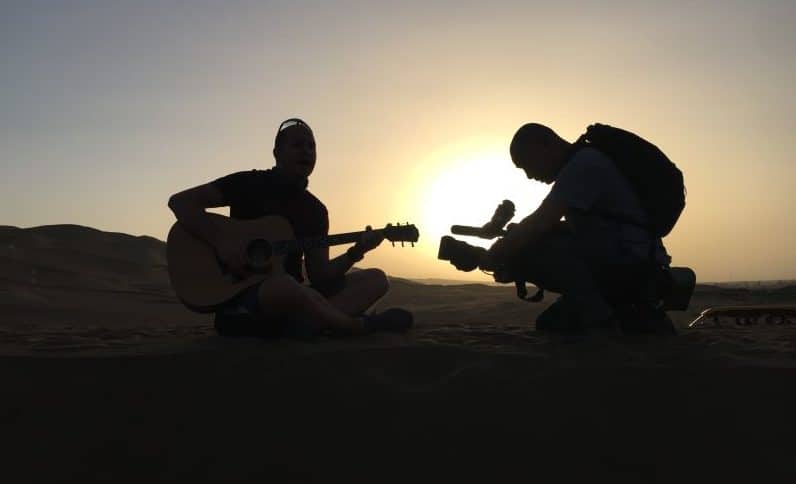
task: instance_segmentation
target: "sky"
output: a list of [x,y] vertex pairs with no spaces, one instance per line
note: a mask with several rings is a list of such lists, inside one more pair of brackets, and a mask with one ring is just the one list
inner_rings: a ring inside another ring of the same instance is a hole
[[500,1],[170,1],[0,1],[0,224],[24,227],[68,223],[164,239],[175,219],[166,205],[169,195],[236,171],[271,167],[273,136],[281,120],[298,115],[314,127],[319,157],[308,188],[329,208],[331,232],[347,232],[398,221],[416,224],[422,237],[415,248],[380,246],[361,263],[401,277],[490,280],[485,274],[459,272],[435,258],[439,240],[453,224],[482,225],[503,198],[515,201],[518,220],[535,209],[551,187],[528,180],[511,163],[507,147],[517,127],[527,122],[544,123],[572,142],[593,122],[612,124],[633,131],[658,145],[684,171],[688,204],[676,228],[664,241],[676,265],[692,266],[701,281],[796,279],[796,169],[789,144],[796,129],[796,1]]

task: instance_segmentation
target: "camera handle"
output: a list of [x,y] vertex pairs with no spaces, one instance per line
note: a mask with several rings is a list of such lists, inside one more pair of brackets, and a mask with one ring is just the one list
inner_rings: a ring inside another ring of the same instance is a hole
[[453,225],[450,229],[451,233],[456,235],[471,236],[486,239],[492,239],[497,237],[506,235],[506,231],[502,230],[495,232],[487,232],[481,227],[477,227],[458,225]]

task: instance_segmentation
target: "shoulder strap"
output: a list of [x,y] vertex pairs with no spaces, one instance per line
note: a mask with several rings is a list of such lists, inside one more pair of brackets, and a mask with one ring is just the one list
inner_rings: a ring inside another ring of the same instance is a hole
[[[581,135],[572,145],[569,152],[566,157],[567,162],[573,158],[577,152],[585,148],[592,148],[597,150],[613,162],[616,163],[608,154],[603,151],[589,139],[600,133],[600,130],[614,129],[597,123],[592,125],[588,126],[586,132]],[[587,212],[590,214],[618,222],[642,228],[648,231],[652,231],[649,223],[641,223],[628,217],[619,214],[603,212]]]

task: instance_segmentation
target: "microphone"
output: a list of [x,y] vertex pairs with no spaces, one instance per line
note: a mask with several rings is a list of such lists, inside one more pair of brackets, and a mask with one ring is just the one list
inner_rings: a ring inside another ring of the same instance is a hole
[[496,209],[490,221],[485,224],[481,227],[477,227],[457,225],[453,225],[450,230],[454,234],[468,236],[473,236],[488,239],[494,238],[498,236],[505,235],[503,228],[513,217],[515,213],[515,205],[509,200],[504,200]]

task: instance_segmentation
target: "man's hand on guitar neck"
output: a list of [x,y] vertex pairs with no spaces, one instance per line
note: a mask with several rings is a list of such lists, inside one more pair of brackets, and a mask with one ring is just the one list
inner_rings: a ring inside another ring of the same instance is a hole
[[368,225],[360,239],[356,244],[356,247],[361,250],[363,254],[378,247],[384,239],[384,233],[380,230],[374,231],[370,225]]
[[[355,245],[351,246],[346,252],[352,264],[358,262],[363,258],[365,253],[377,247],[385,238],[382,231],[373,231],[371,226],[367,226],[365,231]],[[344,271],[344,272],[348,270],[347,266]]]

